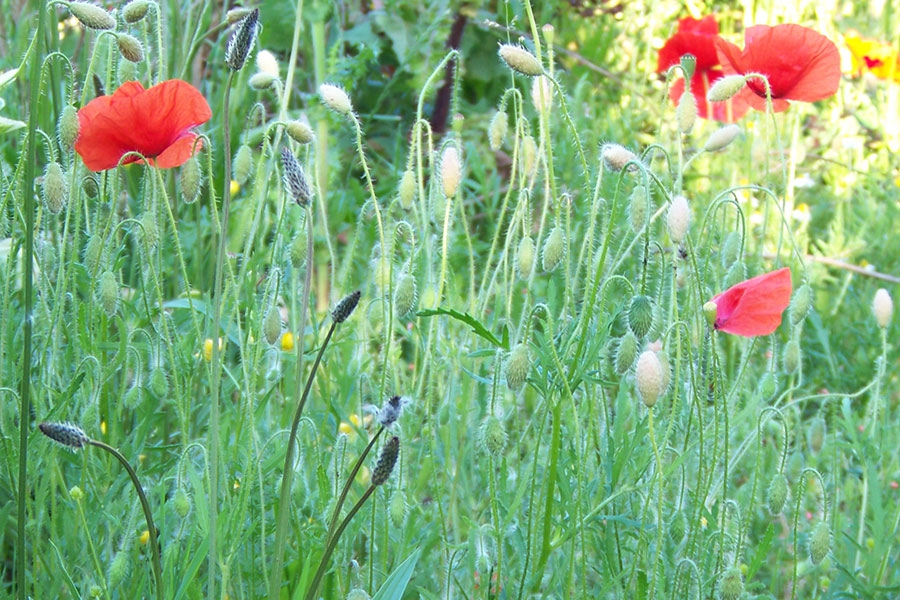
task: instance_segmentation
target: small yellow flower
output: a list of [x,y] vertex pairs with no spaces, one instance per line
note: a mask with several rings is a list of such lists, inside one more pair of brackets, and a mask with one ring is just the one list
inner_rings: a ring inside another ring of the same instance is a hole
[[240,490],[241,486],[241,482],[239,479],[235,479],[233,483],[233,491],[236,492]]
[[107,424],[105,420],[101,420],[100,428],[101,434],[105,436],[107,433]]
[[[204,340],[202,348],[203,358],[208,362],[212,361],[213,343],[212,338],[208,338]],[[218,348],[221,353],[224,344],[222,338],[218,338]]]
[[239,192],[241,188],[240,183],[233,179],[232,179],[230,183],[230,193],[233,197],[234,196]]
[[139,541],[142,545],[146,545],[149,542],[150,534],[148,530],[144,530],[139,537]]
[[350,423],[345,422],[341,422],[339,426],[339,432],[348,436],[356,432],[356,428],[360,427],[361,421],[358,415],[352,414],[349,418]]
[[295,346],[295,342],[293,333],[289,331],[285,331],[282,335],[281,340],[281,349],[285,352],[289,352],[293,351]]

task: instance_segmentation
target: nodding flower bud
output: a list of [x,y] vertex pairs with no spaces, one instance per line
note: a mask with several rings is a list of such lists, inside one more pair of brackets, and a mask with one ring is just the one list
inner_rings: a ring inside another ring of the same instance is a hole
[[744,586],[742,574],[738,567],[730,567],[724,573],[718,583],[719,598],[722,600],[738,600],[742,595],[744,591]]
[[180,176],[182,195],[185,203],[190,204],[196,201],[199,196],[202,184],[202,175],[199,162],[195,156],[191,156],[181,167]]
[[332,84],[324,83],[319,86],[318,91],[320,97],[323,103],[330,109],[342,115],[350,115],[353,110],[351,101],[347,93],[341,88]]
[[726,148],[741,132],[740,127],[734,124],[729,124],[720,128],[711,134],[704,145],[703,149],[707,152],[717,152]]
[[530,235],[526,235],[520,241],[515,258],[515,262],[516,272],[519,278],[527,280],[530,276],[534,267],[535,251],[535,245]]
[[567,246],[567,240],[564,229],[556,225],[550,232],[545,240],[542,252],[542,267],[545,272],[550,272],[556,269],[561,263],[565,257]]
[[502,60],[513,70],[527,76],[538,76],[543,74],[543,69],[540,63],[535,56],[520,46],[509,44],[501,44],[498,52]]
[[720,78],[712,85],[707,93],[707,100],[711,102],[723,102],[728,100],[738,93],[743,88],[746,83],[746,79],[744,75],[727,75]]
[[441,154],[440,167],[440,176],[443,192],[447,198],[453,197],[457,192],[462,176],[462,167],[459,152],[454,144],[451,143],[446,145]]
[[390,476],[396,464],[399,454],[400,443],[398,436],[393,436],[386,444],[382,450],[377,461],[371,480],[372,486],[379,486],[385,483]]
[[418,297],[418,293],[416,279],[414,275],[410,273],[405,273],[400,276],[395,286],[394,293],[394,306],[396,315],[402,318],[412,312],[416,305]]
[[782,473],[776,473],[769,485],[766,494],[766,498],[769,510],[772,515],[778,515],[782,513],[789,494],[789,490],[787,477]]
[[252,150],[248,144],[242,144],[238,149],[233,160],[233,178],[240,184],[245,183],[249,177],[253,167],[253,159]]
[[679,100],[676,110],[676,119],[679,131],[683,134],[689,134],[693,128],[698,115],[698,109],[696,99],[692,92],[684,92]]
[[309,124],[305,122],[297,120],[291,120],[285,126],[285,130],[288,135],[297,142],[304,145],[312,142],[314,138],[314,133]]
[[507,385],[510,390],[517,393],[525,384],[531,365],[531,361],[527,345],[523,343],[519,343],[513,348],[508,357],[505,364],[505,370]]
[[642,353],[638,359],[635,371],[635,377],[639,394],[643,402],[648,408],[652,408],[665,390],[668,379],[664,373],[662,364],[656,352],[651,350],[647,350]]
[[283,179],[284,185],[287,190],[296,203],[301,206],[307,206],[310,200],[311,194],[309,186],[302,168],[299,162],[291,151],[284,147],[281,152],[283,171]]
[[350,316],[355,309],[361,297],[361,292],[357,290],[344,297],[333,310],[331,314],[332,318],[335,323],[342,323]]
[[225,56],[225,61],[228,67],[235,71],[240,70],[246,62],[255,44],[258,35],[259,27],[259,9],[253,9],[237,23],[237,28],[228,41]]
[[878,326],[884,329],[888,326],[891,320],[893,311],[893,302],[889,293],[886,289],[882,288],[876,291],[873,301],[872,308]]
[[58,123],[57,131],[60,145],[64,151],[68,151],[72,149],[79,133],[80,125],[77,115],[77,110],[73,105],[69,104],[62,109]]
[[269,73],[260,71],[252,75],[248,81],[248,85],[253,89],[259,91],[264,91],[272,87],[274,83],[278,80],[278,78]]
[[685,239],[690,224],[691,214],[687,199],[683,196],[678,195],[674,198],[669,208],[667,218],[667,227],[672,241],[680,245]]
[[64,173],[61,166],[58,162],[52,162],[47,165],[44,175],[42,188],[44,201],[49,211],[54,214],[60,213],[67,203],[68,195],[68,184]]
[[99,30],[109,30],[116,28],[116,20],[104,9],[91,3],[79,1],[75,1],[68,4],[69,10],[73,16],[87,28]]
[[499,150],[508,131],[508,116],[504,109],[496,113],[492,119],[489,126],[489,140],[490,148],[495,151]]
[[86,434],[82,428],[72,423],[64,422],[43,422],[39,424],[40,431],[46,436],[63,445],[72,449],[79,449],[89,444],[91,440]]
[[809,539],[809,552],[810,560],[814,565],[818,565],[826,557],[830,550],[831,542],[831,532],[827,523],[821,520],[814,529]]
[[628,167],[629,172],[637,168],[630,164],[639,161],[638,156],[620,144],[610,143],[606,143],[601,146],[601,158],[607,169],[613,172],[619,172]]
[[126,5],[122,10],[123,19],[124,19],[126,23],[133,24],[138,22],[146,16],[151,4],[150,0],[133,0]]
[[138,63],[143,61],[144,57],[143,49],[139,40],[130,34],[124,33],[118,33],[116,36],[117,45],[122,56],[127,60],[133,63]]
[[417,186],[415,172],[411,169],[407,169],[403,174],[398,189],[398,196],[401,207],[405,210],[411,210],[416,196]]

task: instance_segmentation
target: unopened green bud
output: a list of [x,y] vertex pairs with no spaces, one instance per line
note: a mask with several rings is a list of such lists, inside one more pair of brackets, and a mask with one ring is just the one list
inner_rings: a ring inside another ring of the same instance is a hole
[[83,261],[87,270],[90,275],[95,275],[104,261],[105,256],[103,240],[99,235],[95,234],[89,237],[84,250]]
[[442,152],[440,162],[440,180],[445,197],[452,198],[456,193],[462,178],[462,165],[458,150],[454,144],[450,143],[445,146]]
[[308,250],[308,239],[305,229],[301,229],[294,238],[291,244],[290,251],[290,260],[293,268],[298,269],[303,266],[307,258]]
[[190,204],[196,201],[200,193],[202,182],[202,177],[199,162],[195,156],[191,156],[182,166],[180,172],[180,178],[182,195],[185,203]]
[[101,307],[108,317],[112,317],[116,313],[119,291],[119,287],[114,274],[108,270],[102,273],[97,285],[97,296]]
[[791,300],[789,310],[792,325],[796,326],[807,316],[812,304],[813,295],[811,287],[807,284],[803,284],[796,289]]
[[332,84],[325,83],[319,86],[318,91],[320,97],[322,101],[328,108],[337,113],[343,115],[350,115],[353,111],[352,103],[348,94],[341,88]]
[[526,281],[530,277],[533,270],[535,259],[535,245],[530,235],[525,235],[520,241],[517,249],[515,266],[518,277]]
[[831,532],[829,526],[824,521],[820,521],[813,530],[809,540],[809,552],[810,560],[815,566],[822,562],[830,551],[831,541]]
[[288,135],[297,142],[304,145],[311,143],[314,139],[314,133],[311,127],[306,122],[298,120],[292,120],[287,123],[285,128]]
[[108,578],[109,586],[114,589],[119,587],[128,575],[130,568],[129,552],[123,547],[115,556],[109,568]]
[[415,309],[418,297],[418,293],[416,281],[414,275],[407,273],[403,273],[398,279],[394,289],[394,304],[395,314],[400,318],[404,317],[410,313]]
[[191,500],[189,494],[182,488],[180,487],[176,489],[173,501],[173,507],[176,514],[183,519],[188,515],[191,509]]
[[707,93],[707,99],[711,102],[723,102],[728,100],[741,91],[747,81],[744,75],[727,75],[720,78],[712,85]]
[[489,127],[489,138],[490,148],[495,151],[499,150],[508,131],[508,117],[506,111],[498,111],[491,120]]
[[525,135],[522,139],[521,151],[522,159],[522,168],[525,175],[530,177],[534,172],[537,166],[537,160],[538,148],[535,139],[530,135]]
[[726,273],[723,283],[724,288],[727,289],[747,279],[747,275],[746,266],[743,261],[738,260],[733,263]]
[[160,400],[168,398],[169,388],[169,381],[164,369],[161,367],[157,367],[152,370],[149,381],[149,389]]
[[721,252],[722,266],[726,269],[730,267],[737,261],[740,256],[741,250],[741,237],[740,233],[736,231],[731,231],[726,237],[723,243]]
[[126,33],[117,33],[116,38],[118,47],[121,54],[125,59],[133,63],[138,63],[143,61],[144,57],[143,49],[139,40],[133,36]]
[[248,81],[248,85],[253,89],[259,91],[264,91],[270,88],[279,78],[270,73],[260,71],[253,74]]
[[785,345],[783,359],[783,367],[786,374],[791,375],[797,372],[801,364],[802,359],[800,345],[797,340],[791,339]]
[[505,373],[507,385],[510,390],[517,393],[525,384],[531,365],[531,361],[527,345],[520,343],[515,346],[510,353],[505,364]]
[[77,110],[73,105],[69,104],[64,107],[59,118],[57,131],[61,148],[67,152],[72,149],[79,133],[80,125],[77,115]]
[[744,586],[742,574],[738,567],[732,566],[725,571],[718,583],[718,592],[720,600],[739,600],[744,591]]
[[678,126],[679,132],[683,134],[689,134],[692,130],[697,118],[698,112],[697,104],[695,96],[691,92],[685,91],[679,100],[676,110],[676,119]]
[[565,257],[567,246],[567,239],[564,231],[561,227],[557,226],[551,230],[545,241],[542,251],[542,267],[545,272],[549,272],[554,270],[558,267]]
[[496,415],[489,415],[483,422],[481,428],[480,437],[481,443],[486,452],[492,457],[497,458],[502,454],[506,446],[508,438],[505,428],[501,420]]
[[52,162],[47,165],[44,174],[42,187],[44,203],[48,210],[53,214],[57,214],[65,208],[68,198],[68,184],[64,173],[60,164],[56,162]]
[[157,221],[155,213],[152,209],[147,209],[140,217],[139,235],[149,249],[155,249],[160,239],[160,235]]
[[629,331],[620,339],[616,349],[615,366],[616,373],[623,375],[629,371],[637,358],[639,349],[639,341],[633,332]]
[[606,143],[601,146],[600,154],[605,167],[612,172],[619,172],[626,168],[630,171],[637,169],[632,163],[639,162],[638,156],[620,144],[610,143]]
[[280,339],[283,327],[281,317],[277,308],[273,306],[267,312],[263,321],[263,332],[266,342],[271,345],[275,344]]
[[93,175],[86,175],[82,180],[82,189],[87,196],[92,199],[97,197],[99,193],[99,186],[96,179]]
[[774,373],[768,370],[760,379],[758,385],[758,392],[762,400],[768,400],[772,398],[777,389],[777,379]]
[[722,127],[711,134],[704,145],[703,149],[707,152],[717,152],[723,150],[732,143],[741,132],[740,127],[734,124],[730,124]]
[[651,350],[646,350],[639,356],[635,370],[635,378],[637,390],[643,402],[648,408],[652,408],[665,390],[667,379],[664,375],[662,365],[656,352]]
[[646,187],[639,183],[632,191],[629,200],[628,215],[629,223],[633,232],[638,233],[646,226],[649,216],[649,193]]
[[543,74],[542,66],[535,56],[520,46],[509,44],[501,44],[498,52],[501,58],[506,64],[510,68],[526,76],[538,76]]
[[782,513],[788,497],[789,489],[787,477],[782,473],[777,473],[770,482],[766,494],[766,498],[769,510],[772,515],[778,515]]
[[408,512],[408,506],[404,492],[400,489],[397,489],[392,496],[389,505],[389,515],[392,524],[397,530],[405,524]]
[[633,297],[628,312],[628,323],[631,330],[639,340],[643,339],[650,330],[653,324],[654,306],[653,300],[649,296],[643,295],[638,295]]
[[825,419],[820,416],[816,416],[810,423],[807,429],[807,443],[811,454],[815,456],[819,454],[823,448],[827,432],[827,427]]
[[239,184],[243,185],[248,179],[253,168],[253,157],[251,147],[246,144],[242,144],[238,149],[233,160],[233,177]]
[[398,190],[398,195],[401,207],[405,210],[411,210],[416,197],[417,186],[415,174],[412,169],[408,169],[403,173]]
[[123,19],[124,19],[126,23],[133,24],[138,22],[146,16],[151,4],[150,0],[133,0],[126,5],[122,10]]
[[109,12],[98,6],[87,2],[75,1],[68,4],[69,10],[85,27],[98,30],[109,30],[116,28],[116,21]]

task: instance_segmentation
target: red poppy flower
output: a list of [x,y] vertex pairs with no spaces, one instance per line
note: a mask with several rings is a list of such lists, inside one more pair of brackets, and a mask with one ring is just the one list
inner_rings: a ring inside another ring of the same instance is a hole
[[[771,91],[773,110],[779,112],[786,110],[790,100],[812,102],[828,98],[836,93],[840,80],[840,58],[837,46],[826,37],[811,29],[796,24],[785,24],[776,26],[756,25],[748,28],[745,33],[745,46],[743,51],[733,44],[720,38],[716,40],[718,56],[727,74],[740,74],[759,73],[767,77]],[[766,85],[760,78],[751,78],[745,87],[736,97],[742,97],[754,108],[761,111],[766,110]]]
[[[691,17],[680,18],[676,33],[668,39],[658,54],[658,72],[662,73],[678,63],[683,55],[690,54],[696,57],[696,66],[691,81],[690,89],[696,100],[698,109],[698,117],[725,122],[733,122],[740,119],[750,107],[742,100],[714,104],[707,101],[706,95],[711,85],[724,75],[716,50],[715,40],[720,37],[715,15],[709,15],[699,20]],[[670,86],[669,96],[676,105],[685,89],[684,79],[679,79]]]
[[[197,135],[190,129],[209,120],[211,116],[210,106],[199,91],[187,82],[172,79],[146,89],[137,81],[126,82],[111,95],[97,97],[78,111],[79,134],[74,147],[89,170],[100,171],[116,167],[127,152],[138,152],[161,169],[180,166],[191,157]],[[136,156],[128,156],[122,163],[143,162]]]
[[724,292],[714,297],[711,301],[716,307],[715,329],[728,333],[748,337],[768,335],[775,331],[781,323],[783,311],[788,307],[791,298],[792,286],[790,269],[786,267],[776,271],[755,277],[735,285]]

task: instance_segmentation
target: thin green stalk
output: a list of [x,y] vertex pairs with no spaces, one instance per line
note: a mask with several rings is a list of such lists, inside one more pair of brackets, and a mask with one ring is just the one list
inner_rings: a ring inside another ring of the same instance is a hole
[[385,429],[382,425],[372,438],[360,456],[347,478],[334,509],[328,528],[328,534],[329,540],[332,535],[343,504],[348,494],[350,487],[361,467],[365,459],[378,439]]
[[87,544],[92,563],[97,574],[97,578],[100,583],[100,587],[106,600],[110,600],[110,596],[106,580],[104,576],[104,570],[100,562],[91,533],[91,529],[87,522],[81,497],[76,500],[81,525],[86,533]]

